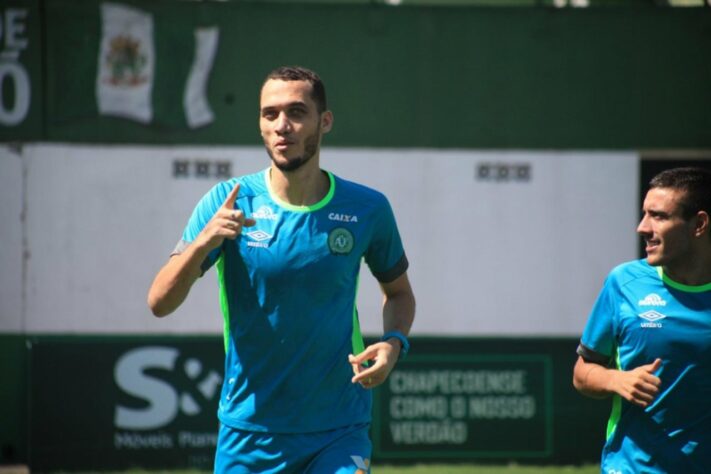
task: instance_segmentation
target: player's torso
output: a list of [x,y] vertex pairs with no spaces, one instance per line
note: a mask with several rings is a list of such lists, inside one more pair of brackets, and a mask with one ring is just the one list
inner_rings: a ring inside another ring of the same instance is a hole
[[265,282],[298,284],[307,287],[321,287],[318,281],[328,282],[328,286],[333,288],[350,283],[357,274],[361,260],[370,239],[368,226],[358,220],[357,211],[347,207],[338,209],[331,205],[312,211],[299,211],[284,209],[274,202],[265,194],[240,202],[244,213],[256,220],[254,227],[246,228],[238,241],[239,253],[246,266],[252,270],[254,278]]
[[666,284],[654,270],[649,275],[623,286],[619,309],[617,328],[618,349],[620,366],[625,371],[653,362],[657,358],[662,360],[661,368],[655,373],[661,380],[659,392],[652,404],[645,409],[645,418],[649,418],[668,433],[678,430],[694,431],[695,440],[701,432],[704,442],[711,442],[711,291],[684,291]]
[[[277,431],[329,429],[369,419],[369,397],[349,381],[353,373],[346,356],[353,351],[352,339],[358,277],[363,256],[370,246],[374,230],[369,207],[360,205],[359,198],[336,188],[332,196],[309,208],[296,208],[275,200],[263,182],[263,174],[246,177],[242,182],[236,206],[257,223],[252,227],[244,228],[241,237],[222,246],[221,290],[227,307],[228,346],[226,364],[226,379],[220,411],[224,421],[249,429],[264,427]],[[309,400],[308,408],[303,406],[303,400]]]
[[244,229],[242,234],[233,244],[237,252],[225,252],[225,258],[235,260],[226,268],[235,270],[243,285],[256,290],[261,304],[268,304],[269,298],[275,298],[281,306],[292,304],[312,308],[328,305],[334,307],[334,299],[345,298],[353,301],[362,258],[371,242],[374,230],[370,207],[362,205],[357,194],[353,195],[333,182],[332,191],[318,203],[309,207],[289,206],[272,195],[263,180],[265,176],[261,173],[249,177],[245,185],[246,192],[238,200],[238,205],[245,215],[255,220],[255,226]]
[[656,358],[672,361],[677,360],[696,361],[699,365],[711,366],[711,291],[697,292],[683,291],[666,285],[656,273],[655,269],[647,275],[622,286],[620,300],[618,304],[617,338],[619,355],[622,368],[627,369],[651,362]]

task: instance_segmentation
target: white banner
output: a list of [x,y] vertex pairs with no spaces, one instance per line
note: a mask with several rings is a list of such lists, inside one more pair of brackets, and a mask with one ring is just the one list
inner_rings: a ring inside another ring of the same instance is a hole
[[195,33],[195,55],[184,93],[184,105],[186,120],[190,128],[197,128],[208,124],[214,121],[214,114],[207,99],[207,82],[211,71],[219,40],[219,27],[197,29]]
[[96,87],[97,104],[100,114],[122,117],[135,120],[142,123],[149,123],[152,119],[152,93],[155,58],[153,36],[153,16],[135,8],[113,3],[102,3],[101,7],[102,27],[102,37],[99,54]]
[[[413,335],[579,336],[605,276],[614,265],[637,256],[638,182],[638,156],[627,152],[566,152],[327,149],[322,150],[322,166],[341,176],[384,191],[392,203],[411,265],[409,272],[418,303]],[[1,290],[21,288],[26,300],[21,304],[1,293],[2,311],[13,314],[24,303],[23,319],[2,317],[0,331],[23,326],[29,333],[220,333],[222,328],[215,271],[211,271],[198,281],[183,306],[166,319],[153,318],[146,305],[146,294],[154,274],[167,260],[198,200],[213,184],[227,176],[254,172],[268,167],[268,158],[262,147],[159,147],[32,145],[22,151],[26,165],[25,232],[14,204],[3,221],[15,244],[0,247],[0,261],[4,263]],[[378,286],[364,265],[359,298],[359,310],[365,334],[382,334],[381,299]],[[3,201],[20,205],[20,185],[1,187]],[[22,284],[22,238],[26,243],[26,282]],[[5,167],[17,178],[16,163]]]

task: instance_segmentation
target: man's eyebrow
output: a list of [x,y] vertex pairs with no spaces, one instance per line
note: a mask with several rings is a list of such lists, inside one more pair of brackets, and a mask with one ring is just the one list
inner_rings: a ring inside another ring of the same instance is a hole
[[296,101],[281,105],[268,105],[261,108],[262,111],[271,110],[282,108],[288,108],[299,107],[308,108],[308,106],[305,102],[301,101]]
[[650,215],[655,216],[660,216],[664,217],[665,216],[669,216],[670,214],[664,211],[652,208],[650,209],[646,209],[648,210],[642,209],[643,214],[645,212]]

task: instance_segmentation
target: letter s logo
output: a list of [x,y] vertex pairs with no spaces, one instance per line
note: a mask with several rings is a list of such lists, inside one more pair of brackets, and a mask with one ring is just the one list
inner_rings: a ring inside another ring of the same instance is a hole
[[146,430],[159,428],[167,424],[174,419],[178,410],[178,395],[172,386],[167,383],[147,375],[143,372],[148,368],[159,368],[172,371],[179,353],[177,349],[162,347],[142,347],[126,353],[117,361],[114,372],[114,377],[118,386],[126,393],[148,402],[148,407],[141,409],[129,408],[121,406],[116,406],[114,421],[117,428],[125,429]]

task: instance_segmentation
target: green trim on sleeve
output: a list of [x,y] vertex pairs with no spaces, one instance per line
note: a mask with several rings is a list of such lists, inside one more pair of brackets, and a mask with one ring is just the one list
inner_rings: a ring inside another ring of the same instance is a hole
[[353,310],[353,314],[352,343],[352,350],[354,355],[361,353],[365,350],[365,346],[363,338],[360,327],[357,306],[355,302],[357,298],[357,294],[359,285],[359,275],[356,279],[356,294],[354,298]]
[[670,278],[665,274],[662,266],[656,266],[657,272],[664,283],[669,286],[675,289],[686,292],[691,293],[699,293],[709,291],[711,291],[711,282],[703,285],[695,286],[687,285],[679,283],[675,281]]
[[[606,440],[609,440],[614,433],[619,422],[621,415],[622,399],[619,395],[615,394],[613,396],[611,413],[608,422],[606,432]],[[619,370],[621,369],[621,365],[619,355],[617,352],[616,357],[616,369]]]
[[354,304],[353,319],[353,325],[352,340],[353,354],[359,354],[365,350],[365,346],[364,342],[360,328],[359,322],[359,318],[357,309]]
[[277,197],[272,188],[269,177],[270,177],[270,168],[264,171],[265,182],[271,199],[281,207],[290,211],[297,212],[314,212],[326,206],[332,199],[335,193],[335,178],[331,172],[323,170],[327,175],[329,179],[329,190],[325,197],[318,202],[310,206],[297,206],[286,202]]
[[230,336],[229,313],[229,306],[224,278],[224,256],[221,254],[216,263],[216,269],[218,277],[219,293],[219,298],[220,306],[223,317],[223,339],[225,354],[227,351],[229,338]]

